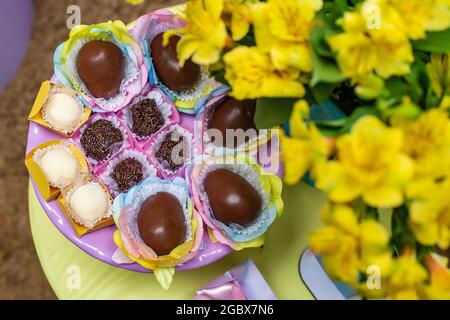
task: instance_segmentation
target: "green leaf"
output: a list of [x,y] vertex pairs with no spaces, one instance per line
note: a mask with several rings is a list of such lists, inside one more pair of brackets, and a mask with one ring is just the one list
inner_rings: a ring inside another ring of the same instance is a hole
[[339,128],[343,127],[346,123],[348,118],[346,117],[344,117],[339,119],[333,120],[312,120],[315,124],[321,126],[325,126]]
[[312,59],[313,67],[312,78],[309,84],[314,87],[317,84],[321,82],[330,83],[335,83],[343,81],[346,77],[341,73],[339,68],[334,61],[330,59],[324,58],[318,55],[314,49],[312,52]]
[[327,99],[331,96],[330,95],[334,88],[336,88],[337,84],[321,83],[320,83],[311,88],[311,91],[316,104],[321,104]]
[[413,48],[417,50],[426,51],[436,53],[445,53],[450,52],[450,28],[442,31],[436,32],[426,32],[426,38],[424,39],[417,40],[413,42]]
[[346,118],[346,122],[340,129],[338,134],[341,135],[350,132],[351,129],[354,123],[362,117],[368,115],[374,115],[378,116],[379,112],[376,107],[372,106],[362,106],[355,109],[350,116]]
[[294,104],[298,100],[293,98],[262,98],[257,100],[255,116],[255,124],[258,129],[265,129],[272,128],[285,122],[288,121]]

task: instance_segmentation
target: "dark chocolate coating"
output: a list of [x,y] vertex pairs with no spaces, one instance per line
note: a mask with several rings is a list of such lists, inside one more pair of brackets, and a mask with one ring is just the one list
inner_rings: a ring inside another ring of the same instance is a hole
[[166,134],[162,142],[160,147],[155,155],[157,159],[163,162],[167,168],[174,172],[182,167],[186,159],[188,145],[187,144],[187,139],[182,135],[175,131]]
[[141,162],[134,158],[129,157],[116,164],[111,174],[112,178],[116,181],[119,192],[125,192],[135,185],[139,183],[143,180],[143,166]]
[[145,244],[154,250],[158,256],[169,254],[173,249],[184,242],[186,238],[186,228],[185,219],[182,208],[178,199],[172,194],[165,192],[159,192],[147,199],[142,205],[139,212],[137,222],[140,235]]
[[170,89],[178,92],[182,92],[193,88],[200,79],[200,66],[192,62],[191,59],[186,60],[184,66],[180,68],[176,50],[177,44],[180,39],[179,35],[171,37],[167,46],[163,46],[163,32],[154,37],[150,45],[151,49],[151,55],[156,72],[160,81]]
[[149,137],[160,129],[164,124],[164,120],[163,116],[157,107],[155,100],[146,98],[136,104],[131,108],[132,124],[131,131],[140,137]]
[[260,196],[256,190],[241,176],[227,169],[222,168],[211,171],[207,174],[204,183],[204,187],[213,213],[216,219],[227,225],[234,223],[245,227],[255,221],[260,216],[262,205],[262,201]]
[[85,44],[80,50],[76,59],[76,66],[78,74],[91,94],[95,97],[108,99],[114,96],[118,93],[124,74],[124,60],[122,52],[119,47],[109,41],[94,40]]
[[104,160],[111,155],[115,147],[119,148],[119,144],[123,144],[123,136],[121,130],[113,126],[111,121],[104,119],[100,119],[91,123],[86,127],[81,136],[80,142],[87,157],[100,161]]
[[[216,129],[220,131],[223,137],[222,144],[219,139],[217,142],[213,141],[215,144],[221,147],[226,146],[235,148],[250,138],[250,135],[244,139],[239,140],[235,136],[232,142],[227,140],[226,129],[244,129],[242,130],[256,129],[254,121],[254,117],[256,105],[256,100],[237,100],[231,97],[226,97],[215,109],[208,126],[209,129]],[[256,131],[253,131],[251,136],[256,135]],[[212,140],[214,140],[214,136],[212,136]]]

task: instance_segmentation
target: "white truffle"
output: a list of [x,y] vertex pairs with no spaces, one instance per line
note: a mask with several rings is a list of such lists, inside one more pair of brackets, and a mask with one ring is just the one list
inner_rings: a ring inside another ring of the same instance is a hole
[[63,188],[76,180],[78,176],[80,171],[79,164],[77,160],[73,154],[68,150],[64,148],[58,148],[50,150],[44,154],[40,162],[40,166],[50,184],[55,187]]
[[93,182],[82,185],[74,190],[70,198],[69,204],[72,211],[80,221],[79,222],[89,227],[93,227],[96,221],[100,220],[107,213],[109,201],[107,193],[104,188],[97,183]]
[[74,130],[79,123],[82,119],[83,108],[81,104],[73,97],[67,94],[61,93],[57,93],[50,96],[48,100],[43,109],[45,119],[54,129],[68,132]]

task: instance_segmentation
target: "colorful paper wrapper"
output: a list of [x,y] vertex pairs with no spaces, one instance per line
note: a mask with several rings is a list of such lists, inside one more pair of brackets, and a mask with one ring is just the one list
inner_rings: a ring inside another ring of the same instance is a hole
[[[147,85],[140,94],[133,99],[130,104],[121,110],[118,114],[119,117],[122,121],[127,127],[129,131],[136,143],[142,146],[165,127],[172,124],[179,123],[180,119],[178,111],[172,102],[158,89]],[[133,121],[131,113],[131,108],[138,103],[145,99],[150,99],[155,101],[157,109],[160,111],[164,119],[164,125],[157,131],[150,136],[139,136],[132,131]]]
[[247,142],[243,143],[235,148],[220,147],[215,145],[211,142],[211,138],[208,134],[208,127],[215,110],[227,96],[230,90],[228,86],[221,85],[215,89],[209,94],[198,101],[195,107],[196,119],[195,124],[195,144],[197,148],[201,153],[205,153],[211,155],[232,154],[238,152],[245,152],[257,158],[258,147],[269,142],[274,133],[270,130],[263,129],[259,130],[258,134],[250,138]]
[[[152,139],[144,145],[144,151],[151,160],[155,165],[160,175],[165,178],[170,178],[176,176],[184,176],[185,169],[187,164],[191,162],[191,160],[196,153],[193,142],[193,135],[191,131],[184,127],[178,124],[174,124],[167,127],[162,130]],[[187,143],[183,149],[186,154],[183,155],[184,161],[182,166],[176,170],[172,170],[167,164],[165,160],[161,159],[156,156],[160,148],[162,143],[166,137],[166,135],[172,133],[170,132],[175,132],[180,135],[187,139]]]
[[[193,164],[186,169],[186,178],[189,179],[194,203],[208,228],[208,232],[210,237],[213,242],[219,242],[227,245],[235,250],[239,250],[249,247],[258,247],[264,244],[266,232],[275,219],[281,215],[284,207],[283,201],[281,197],[282,185],[281,179],[276,175],[266,171],[253,159],[245,154],[238,154],[233,156],[225,155],[218,157],[203,157],[198,159],[194,159]],[[227,225],[215,219],[208,198],[204,189],[204,179],[209,172],[219,168],[223,168],[228,169],[246,179],[258,193],[262,200],[263,205],[259,217],[251,224],[245,227],[235,224]]]
[[[139,46],[132,38],[123,22],[118,20],[98,24],[88,25],[80,25],[72,28],[68,40],[58,46],[54,55],[54,71],[58,81],[68,88],[72,88],[79,92],[88,105],[96,112],[115,112],[126,106],[142,89],[147,82],[148,76],[148,71],[144,61],[143,54]],[[76,69],[76,58],[80,49],[86,43],[93,40],[97,40],[110,41],[120,48],[124,57],[124,76],[118,93],[114,96],[108,99],[94,97],[89,91],[81,80]]]
[[248,259],[205,285],[197,291],[194,300],[276,300],[277,298],[255,265],[252,260]]
[[[40,89],[37,95],[32,108],[29,115],[28,120],[32,121],[41,125],[53,131],[66,137],[71,137],[72,135],[83,123],[87,121],[91,113],[91,110],[83,104],[82,99],[76,91],[68,89],[58,84],[52,83],[49,81],[44,81],[41,85]],[[82,115],[80,120],[78,124],[74,127],[67,131],[58,129],[53,127],[46,119],[44,109],[49,97],[56,93],[63,93],[71,96],[75,98],[79,103],[82,110]]]
[[141,17],[133,23],[133,28],[131,31],[132,36],[141,47],[144,56],[145,64],[149,72],[148,77],[149,83],[161,89],[167,97],[172,100],[180,112],[192,114],[195,112],[195,106],[198,100],[207,95],[219,84],[209,77],[206,67],[201,67],[201,75],[199,80],[193,88],[187,91],[181,92],[176,92],[170,89],[159,80],[155,69],[153,65],[151,54],[150,44],[155,36],[168,30],[178,29],[182,28],[185,24],[184,20],[178,15],[167,9],[151,12]]
[[[157,279],[163,288],[168,289],[172,281],[176,266],[178,266],[188,261],[195,256],[202,242],[203,232],[203,224],[200,216],[194,207],[189,193],[189,189],[185,180],[179,177],[172,179],[161,179],[157,177],[149,177],[141,183],[131,188],[128,192],[119,194],[114,201],[113,206],[113,216],[118,229],[114,234],[114,240],[118,248],[112,259],[117,263],[131,263],[135,262],[148,269],[153,271]],[[178,198],[183,209],[186,221],[186,241],[172,250],[169,255],[158,256],[153,249],[147,246],[140,237],[137,225],[137,218],[142,204],[146,199],[159,192],[168,192]]]

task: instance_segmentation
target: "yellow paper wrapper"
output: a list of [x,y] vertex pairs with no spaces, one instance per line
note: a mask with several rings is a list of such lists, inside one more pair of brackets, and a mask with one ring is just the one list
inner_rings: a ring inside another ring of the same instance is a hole
[[53,89],[57,89],[62,92],[66,93],[74,97],[78,94],[74,91],[57,84],[52,83],[49,81],[44,81],[41,85],[40,89],[34,102],[33,106],[27,120],[29,120],[39,124],[52,131],[67,137],[71,137],[74,131],[76,131],[81,125],[87,121],[91,113],[91,110],[85,106],[83,106],[83,111],[82,118],[79,124],[70,132],[63,132],[56,129],[51,126],[47,122],[43,117],[42,110],[47,100]]
[[[89,228],[80,224],[75,221],[70,213],[70,209],[62,193],[58,196],[57,203],[59,208],[64,214],[68,220],[79,237],[83,236],[85,234],[104,228],[115,224],[112,216],[103,219],[99,221],[91,228]],[[108,190],[104,184],[99,181],[97,181],[105,190],[109,194],[109,199],[112,203],[113,199]]]
[[[41,169],[39,165],[35,162],[33,158],[36,151],[58,144],[65,143],[65,141],[61,140],[52,140],[44,143],[38,146],[32,150],[28,153],[25,159],[25,165],[27,168],[30,176],[34,182],[45,201],[49,201],[57,198],[60,193],[60,189],[51,186],[48,181],[44,173]],[[88,172],[88,165],[86,159],[82,153],[75,145],[68,143],[67,145],[70,150],[75,156],[80,166],[81,170]]]

